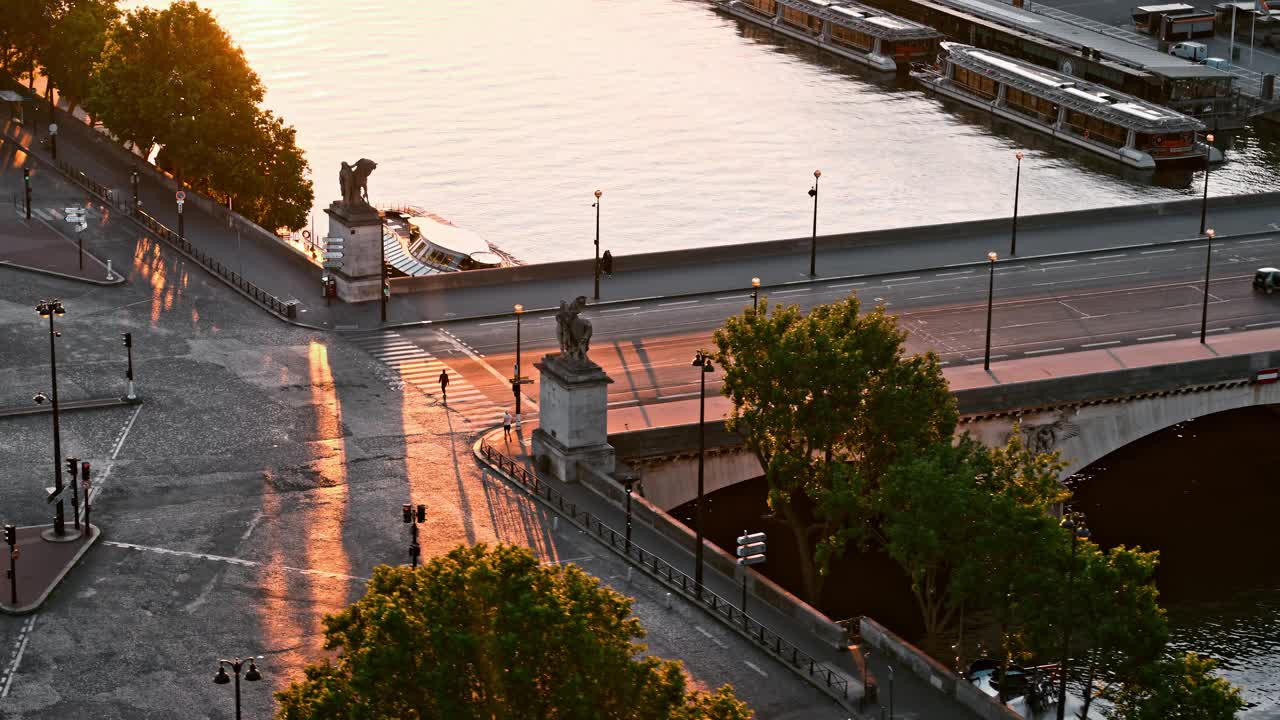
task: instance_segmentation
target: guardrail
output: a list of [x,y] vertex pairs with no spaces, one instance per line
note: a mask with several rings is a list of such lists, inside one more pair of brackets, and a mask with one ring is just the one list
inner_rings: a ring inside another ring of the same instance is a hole
[[632,542],[628,543],[625,536],[584,510],[579,510],[575,502],[565,500],[564,496],[539,478],[526,467],[490,445],[483,438],[479,444],[483,458],[520,483],[529,491],[545,501],[555,510],[584,526],[586,530],[639,566],[650,576],[714,613],[735,627],[739,627],[747,637],[782,661],[801,671],[806,671],[811,681],[830,694],[849,701],[848,681],[835,669],[811,656],[725,599],[703,587],[700,601],[695,591],[696,581],[655,554]]
[[115,207],[126,209],[127,213],[157,237],[191,257],[207,269],[224,279],[261,304],[287,318],[296,318],[296,304],[285,302],[246,279],[214,257],[207,254],[180,235],[139,208],[127,206],[133,204],[125,200],[117,201],[115,190],[95,181],[82,171],[61,160],[57,160],[56,165],[63,174],[86,190]]

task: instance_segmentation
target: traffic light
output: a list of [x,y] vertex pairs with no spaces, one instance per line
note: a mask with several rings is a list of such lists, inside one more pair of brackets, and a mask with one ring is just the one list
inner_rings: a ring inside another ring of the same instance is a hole
[[391,289],[389,283],[383,283],[383,298],[389,298],[391,294]]
[[403,520],[404,523],[413,523],[413,512],[411,504],[402,504]]
[[79,460],[75,458],[67,458],[65,461],[68,473],[73,481],[76,479],[79,466]]
[[16,526],[6,524],[4,527],[5,542],[11,547],[16,545]]
[[83,461],[81,464],[81,481],[88,481],[90,477],[91,466],[89,461]]
[[126,348],[132,348],[132,336],[131,332],[127,332],[122,334],[123,343]]
[[426,506],[423,504],[419,504],[417,507],[417,523],[425,523],[426,513]]
[[613,273],[613,256],[609,250],[605,250],[601,259],[602,270],[606,275],[611,277]]
[[32,191],[30,179],[30,171],[27,167],[23,169],[24,185],[25,209],[26,215],[26,219],[30,220],[32,196]]

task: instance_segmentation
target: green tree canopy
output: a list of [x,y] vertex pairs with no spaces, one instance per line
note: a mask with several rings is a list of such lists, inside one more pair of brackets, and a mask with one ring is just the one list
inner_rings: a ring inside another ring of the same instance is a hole
[[726,685],[713,693],[689,690],[681,664],[641,655],[644,630],[631,614],[631,600],[601,585],[599,581],[571,564],[542,566],[528,549],[509,545],[480,545],[459,548],[416,569],[377,567],[365,596],[346,610],[325,618],[325,648],[342,651],[336,660],[306,667],[306,679],[277,694],[280,720],[361,719],[450,720],[517,718],[545,719],[748,720],[752,715]]
[[724,379],[724,392],[735,404],[728,424],[744,436],[746,445],[757,455],[768,481],[770,506],[792,530],[799,548],[805,598],[817,602],[826,568],[851,540],[862,537],[874,507],[870,500],[884,473],[901,454],[951,439],[957,419],[956,406],[935,354],[905,355],[905,334],[881,306],[870,313],[861,313],[858,298],[852,294],[841,302],[815,307],[806,315],[794,306],[770,308],[766,298],[758,311],[749,308],[740,316],[730,318],[714,335]]
[[1147,667],[1139,680],[1121,685],[1106,695],[1115,704],[1107,713],[1109,720],[1232,720],[1245,705],[1237,690],[1228,681],[1213,674],[1215,663],[1210,659],[1202,659],[1192,652],[1183,655],[1166,658]]
[[49,80],[70,103],[72,110],[88,96],[95,65],[101,57],[108,33],[120,16],[115,0],[70,0],[56,19],[49,41],[44,47],[39,57],[39,62]]

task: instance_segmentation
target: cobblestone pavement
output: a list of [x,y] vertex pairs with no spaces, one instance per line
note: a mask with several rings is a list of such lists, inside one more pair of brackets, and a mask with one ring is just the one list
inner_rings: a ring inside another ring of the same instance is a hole
[[[232,689],[211,683],[217,659],[258,654],[265,681],[242,686],[246,718],[268,717],[272,693],[300,676],[303,665],[322,656],[321,617],[355,600],[376,564],[408,561],[408,534],[399,516],[401,502],[427,503],[429,516],[423,551],[430,557],[461,543],[505,541],[530,546],[549,562],[575,562],[634,598],[653,653],[683,659],[698,682],[710,686],[732,682],[763,718],[845,718],[848,714],[742,640],[678,600],[667,610],[663,591],[638,574],[628,583],[626,565],[574,529],[553,530],[549,519],[519,492],[481,473],[468,446],[492,410],[462,394],[475,367],[461,350],[403,357],[393,370],[395,338],[347,340],[278,323],[196,267],[192,268],[132,229],[115,223],[94,223],[86,233],[86,244],[130,278],[125,286],[100,287],[0,268],[0,405],[21,405],[49,384],[47,330],[32,308],[42,298],[61,297],[68,311],[58,322],[59,394],[64,401],[124,392],[125,355],[119,334],[132,331],[140,406],[64,413],[62,420],[62,450],[94,464],[94,518],[104,536],[35,616],[0,618],[0,716],[7,718],[232,718]],[[0,520],[21,525],[46,522],[50,513],[41,490],[53,480],[50,416],[0,418]],[[462,372],[450,386],[450,411],[435,396],[436,362]]]

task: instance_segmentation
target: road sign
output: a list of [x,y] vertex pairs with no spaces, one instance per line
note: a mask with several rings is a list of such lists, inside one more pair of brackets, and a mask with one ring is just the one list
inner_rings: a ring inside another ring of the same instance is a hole
[[180,190],[175,193],[175,198],[177,202],[181,203],[185,200],[186,196],[186,192]]
[[342,251],[344,247],[344,238],[324,238],[323,241],[325,245],[325,249],[329,251]]
[[64,214],[71,215],[85,212],[84,208],[76,207],[65,207],[64,210]]
[[1280,378],[1280,369],[1272,368],[1258,371],[1255,376],[1255,382],[1259,384],[1267,384],[1277,382]]
[[748,533],[744,531],[744,535],[738,537],[736,552],[739,565],[746,566],[762,563],[766,561],[766,533]]
[[343,267],[342,261],[332,260],[325,260],[322,264],[322,268],[333,269],[337,269]]
[[58,131],[58,127],[56,123],[50,123],[49,128],[49,135],[56,135]]
[[344,253],[340,251],[327,251],[323,254],[325,259],[340,259],[344,257]]
[[52,503],[56,501],[65,488],[45,487],[46,491],[49,493],[47,497],[47,503]]
[[306,240],[310,240],[311,238],[311,234],[309,230],[303,230],[301,234],[302,234],[302,237]]

